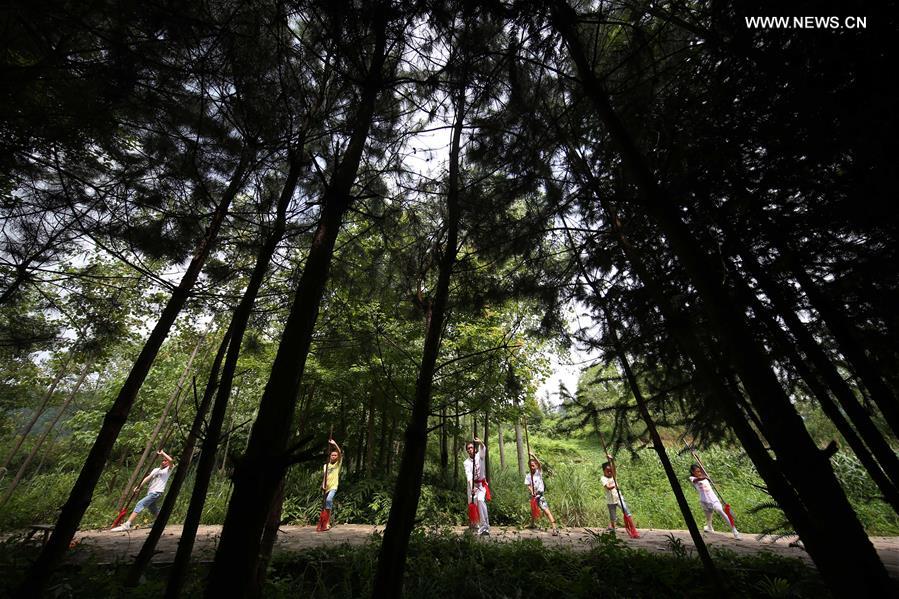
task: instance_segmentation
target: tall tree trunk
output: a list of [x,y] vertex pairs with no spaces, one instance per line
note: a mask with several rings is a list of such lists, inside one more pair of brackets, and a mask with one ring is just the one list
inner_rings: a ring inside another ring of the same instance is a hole
[[[658,281],[649,271],[642,256],[631,244],[623,233],[618,215],[612,206],[605,202],[603,207],[619,244],[632,267],[658,306],[664,318],[666,326],[694,366],[700,392],[704,394],[710,403],[714,403],[723,409],[725,417],[774,497],[802,537],[820,543],[826,540],[829,530],[819,526],[813,521],[799,496],[769,454],[767,449],[748,422],[756,423],[760,431],[764,430],[756,416],[748,413],[749,409],[740,395],[738,385],[725,383],[729,378],[726,374],[718,375],[714,361],[710,358],[696,333],[693,321],[671,302],[671,295],[666,293]],[[595,185],[596,181],[591,179],[591,184]]]
[[397,452],[396,450],[395,433],[398,424],[396,416],[395,414],[391,416],[391,425],[389,431],[388,449],[387,456],[386,467],[385,471],[389,475],[392,471],[394,459]]
[[[234,411],[231,411],[228,420],[228,424],[225,430],[226,430],[225,444],[221,452],[221,460],[219,470],[220,476],[225,473],[228,460],[231,439],[233,435],[233,429]],[[237,398],[238,393],[235,393],[235,403]]]
[[893,486],[899,486],[899,459],[837,369],[797,315],[785,291],[769,276],[750,252],[741,252],[742,260],[752,275],[759,283],[764,292],[770,299],[796,341],[797,346],[809,361],[810,365],[827,385],[864,441],[892,481]]
[[365,456],[365,474],[368,479],[373,475],[375,451],[375,429],[376,409],[375,404],[377,396],[373,391],[367,425],[366,449]]
[[[854,397],[843,407],[861,432],[865,426],[875,445],[878,439],[886,449],[885,453],[880,447],[881,463],[876,460],[874,455],[852,427],[831,397],[826,387],[813,369],[797,351],[792,340],[787,335],[755,295],[741,280],[736,283],[759,319],[765,324],[769,332],[769,338],[789,360],[817,399],[822,410],[837,428],[883,494],[886,501],[899,513],[899,488],[895,485],[899,479],[892,476],[899,476],[899,460],[863,409]],[[799,345],[813,353],[820,349],[815,345],[809,347],[799,340]],[[853,418],[852,408],[857,410],[855,416],[859,419]],[[825,356],[826,365],[832,366]],[[799,331],[807,333],[803,326]],[[870,441],[869,446],[874,447]]]
[[[577,69],[584,90],[618,150],[640,193],[639,205],[656,221],[702,297],[703,305],[726,355],[732,362],[753,404],[765,421],[767,437],[778,458],[778,462],[800,494],[812,517],[819,521],[841,522],[843,526],[842,547],[837,551],[831,543],[805,544],[822,574],[832,587],[846,593],[891,593],[892,586],[886,571],[833,472],[828,460],[817,448],[776,378],[764,353],[750,332],[744,317],[722,285],[721,269],[700,248],[683,221],[676,204],[662,192],[639,150],[613,108],[607,94],[590,66],[577,34],[577,13],[563,0],[556,0],[551,7],[553,25],[561,34]],[[840,567],[849,567],[859,575],[850,581],[841,575]],[[859,589],[858,579],[864,581]]]
[[687,527],[704,567],[717,588],[726,594],[722,578],[713,561],[696,523],[675,471],[665,450],[664,445],[649,411],[638,382],[619,337],[613,316],[601,291],[587,271],[580,257],[580,250],[576,247],[569,229],[563,219],[571,246],[583,278],[590,287],[603,315],[612,345],[632,394],[652,440],[654,448],[661,462]]
[[198,341],[193,350],[173,391],[165,405],[150,436],[147,441],[144,449],[125,486],[117,504],[117,512],[125,508],[125,504],[129,497],[139,475],[142,471],[144,465],[158,437],[172,407],[180,397],[196,356],[205,339],[205,332]]
[[461,211],[459,201],[460,189],[459,156],[465,109],[465,84],[464,79],[455,103],[455,118],[450,149],[447,197],[447,233],[446,244],[439,261],[437,283],[427,311],[427,329],[417,381],[411,417],[405,433],[405,442],[391,508],[382,543],[371,597],[401,597],[407,549],[420,497],[427,440],[427,428],[433,382],[449,296],[449,284],[456,259]]
[[652,419],[636,378],[619,340],[613,319],[606,306],[603,306],[608,331],[616,353],[632,393],[635,398],[640,413],[646,425],[653,443],[653,447],[658,455],[699,556],[706,570],[720,591],[725,589],[719,572],[714,564],[693,516],[677,476],[665,450],[664,445]]
[[500,468],[503,469],[505,468],[505,461],[504,444],[502,427],[501,423],[498,419],[496,428],[497,430],[498,444],[499,452]]
[[815,309],[823,319],[838,345],[841,352],[850,363],[895,435],[899,438],[899,402],[896,395],[882,376],[876,364],[867,354],[864,347],[858,342],[852,323],[810,277],[790,248],[782,247],[793,274]]
[[[729,388],[724,383],[724,378],[717,373],[715,364],[706,352],[696,333],[693,321],[670,302],[670,294],[666,294],[657,281],[648,271],[641,256],[623,235],[618,217],[614,210],[606,203],[605,208],[620,245],[633,268],[656,301],[665,319],[666,325],[694,365],[702,392],[720,407],[747,454],[753,462],[771,494],[785,513],[807,546],[817,548],[830,542],[831,532],[825,523],[814,520],[807,507],[778,464],[771,458],[766,447],[747,421],[748,416],[742,398],[735,395],[736,387]],[[758,422],[754,416],[749,420]]]
[[0,469],[0,478],[4,477],[9,465],[21,447],[25,439],[29,434],[35,424],[43,413],[59,383],[66,373],[73,356],[71,350],[65,361],[58,371],[44,395],[40,406],[34,413],[31,419],[17,439],[15,446],[8,455]]
[[519,476],[525,476],[528,457],[525,454],[525,449],[523,441],[520,420],[520,418],[516,418],[515,427],[516,447]]
[[250,597],[256,599],[262,596],[262,591],[266,578],[268,568],[276,541],[281,521],[285,491],[285,477],[280,483],[264,527],[260,547],[260,552],[255,579],[249,593]]
[[271,230],[263,238],[250,279],[229,325],[230,338],[220,380],[207,427],[196,472],[193,490],[166,589],[166,597],[174,598],[179,596],[188,568],[197,530],[205,503],[208,487],[216,462],[216,455],[244,334],[257,296],[266,274],[273,255],[284,233],[286,226],[286,214],[304,166],[302,156],[304,140],[301,136],[296,148],[289,151],[289,170],[278,201],[276,217]]
[[381,414],[380,439],[380,443],[378,449],[378,459],[377,457],[378,467],[380,472],[386,472],[386,463],[388,451],[387,443],[388,437],[387,433],[389,420],[387,412],[388,406],[388,402],[386,397],[383,397],[384,407]]
[[186,301],[215,242],[231,202],[241,187],[250,162],[250,154],[245,152],[218,204],[214,211],[209,225],[183,277],[174,291],[106,416],[99,432],[68,498],[62,509],[52,534],[28,572],[19,590],[19,595],[37,597],[41,595],[53,569],[57,566],[65,553],[91,500],[95,486],[101,475],[117,437],[127,419],[136,397],[151,367],[160,348]]
[[56,443],[60,435],[60,432],[57,428],[47,443],[46,448],[42,453],[41,458],[30,477],[29,478],[31,481],[36,480],[39,475],[46,460],[53,451]]
[[126,577],[124,586],[131,587],[137,586],[152,558],[159,540],[162,535],[177,501],[187,476],[197,440],[200,436],[207,412],[218,384],[219,372],[231,335],[230,327],[224,334],[213,360],[205,389],[178,460],[169,488],[165,495],[161,508],[153,523],[152,527]]
[[484,468],[485,478],[489,481],[490,477],[491,479],[490,472],[489,445],[489,411],[485,409],[484,418],[484,430],[483,437],[485,445],[484,449],[485,453]]
[[455,399],[455,428],[453,436],[453,480],[452,487],[455,491],[459,483],[459,453],[461,449],[459,445],[459,438],[461,430],[460,425],[460,402],[458,398]]
[[[354,456],[355,469],[353,471],[358,474],[362,471],[364,463],[364,458],[366,451],[365,445],[366,435],[366,427],[359,427],[358,433],[355,445],[356,445],[357,449]],[[360,422],[367,422],[367,415],[371,410],[370,406],[367,407],[363,405],[363,413]]]
[[327,280],[335,243],[343,218],[353,199],[351,193],[374,114],[375,102],[383,86],[383,69],[386,53],[386,10],[375,10],[374,15],[375,46],[369,70],[361,84],[360,97],[352,122],[353,131],[342,161],[337,167],[323,195],[320,221],[315,233],[292,306],[250,436],[246,453],[234,472],[234,486],[206,593],[206,597],[244,596],[256,572],[262,531],[289,458],[285,453],[292,426],[298,388],[301,383],[314,327]]
[[440,419],[440,466],[441,478],[445,481],[447,480],[449,460],[448,438],[447,423],[447,412],[445,404],[441,406]]
[[21,479],[28,467],[48,436],[53,431],[64,412],[76,395],[90,371],[92,365],[86,365],[71,391],[55,417],[45,430],[34,446],[17,472],[16,476],[9,485],[4,494],[0,500],[0,509],[5,505],[17,487]]

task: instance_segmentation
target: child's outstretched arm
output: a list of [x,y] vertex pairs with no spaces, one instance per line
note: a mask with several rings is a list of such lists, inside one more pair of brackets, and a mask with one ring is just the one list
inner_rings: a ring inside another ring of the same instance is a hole
[[342,461],[342,450],[335,440],[333,439],[329,439],[329,444],[333,445],[338,454],[338,461]]
[[476,435],[473,440],[476,443],[480,446],[478,450],[481,459],[485,459],[486,453],[486,446],[483,441],[481,441]]

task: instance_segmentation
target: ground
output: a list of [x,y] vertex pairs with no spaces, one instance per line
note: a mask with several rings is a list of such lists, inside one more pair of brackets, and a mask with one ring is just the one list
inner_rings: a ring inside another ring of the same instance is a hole
[[[325,533],[318,533],[313,526],[281,526],[276,551],[288,552],[334,544],[363,544],[374,534],[383,531],[383,526],[342,524]],[[78,544],[90,554],[102,563],[130,562],[140,549],[150,528],[139,528],[128,532],[115,533],[104,530],[80,531],[76,537]],[[600,528],[565,528],[559,536],[553,536],[545,529],[525,530],[509,527],[493,527],[490,537],[479,537],[484,542],[504,542],[522,539],[538,539],[548,546],[566,547],[576,550],[588,548],[595,535],[605,532]],[[743,533],[742,540],[736,541],[728,532],[704,533],[707,544],[711,547],[721,547],[740,553],[768,551],[779,555],[798,558],[812,563],[804,549],[789,546],[790,539],[773,540],[769,539],[759,540],[756,535]],[[672,547],[671,536],[680,539],[688,550],[694,551],[688,531],[641,529],[639,539],[631,539],[622,528],[615,533],[629,546],[655,552],[670,552]],[[892,578],[899,580],[899,537],[870,537]],[[207,561],[212,559],[222,526],[210,525],[199,527],[193,556],[195,561]],[[158,544],[154,562],[167,563],[173,560],[182,526],[168,526]],[[464,534],[467,528],[457,527],[452,530],[458,534]]]

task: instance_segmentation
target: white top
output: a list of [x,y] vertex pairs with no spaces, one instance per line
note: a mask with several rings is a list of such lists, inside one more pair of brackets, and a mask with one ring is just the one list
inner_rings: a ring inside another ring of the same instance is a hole
[[689,478],[699,495],[700,502],[712,504],[713,503],[720,502],[714,491],[708,479],[697,479],[696,477],[690,476]]
[[478,452],[475,453],[474,459],[469,457],[464,462],[466,478],[470,488],[473,481],[478,481],[484,479],[483,468],[482,466],[483,462],[486,458],[486,452],[484,446],[481,445]]
[[151,478],[149,484],[148,492],[153,493],[164,493],[168,478],[171,472],[171,467],[167,467],[165,468],[155,468],[150,474]]
[[[537,469],[533,477],[533,484],[534,492],[538,494],[545,492],[545,487],[542,475],[541,469]],[[530,472],[526,474],[524,481],[530,490],[531,484],[531,474]]]
[[[606,499],[606,503],[609,505],[620,505],[619,495],[613,478],[602,475],[600,481],[605,491]],[[611,489],[607,488],[611,485]]]

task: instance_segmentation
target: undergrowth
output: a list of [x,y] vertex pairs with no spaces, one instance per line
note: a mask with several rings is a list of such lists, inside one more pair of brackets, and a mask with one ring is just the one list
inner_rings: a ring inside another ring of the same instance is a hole
[[[459,537],[446,532],[431,534],[415,533],[410,541],[404,585],[405,597],[567,597],[719,597],[697,559],[686,554],[666,555],[631,549],[614,535],[597,535],[589,551],[546,548],[536,539],[498,544],[466,535]],[[298,597],[337,599],[370,596],[380,540],[375,537],[369,544],[353,547],[346,545],[288,553],[275,553],[262,596],[275,598]],[[829,594],[815,572],[796,559],[779,557],[766,553],[739,557],[732,552],[720,551],[713,554],[731,596],[774,597],[825,597]],[[120,585],[125,569],[90,562],[68,567],[57,573],[49,586],[55,597],[107,596],[160,597],[168,571],[163,567],[152,567],[140,587],[124,591]],[[32,556],[22,552],[20,541],[7,541],[0,546],[0,595],[11,592],[20,580],[24,565]],[[206,570],[198,566],[192,573],[184,596],[201,596]]]

